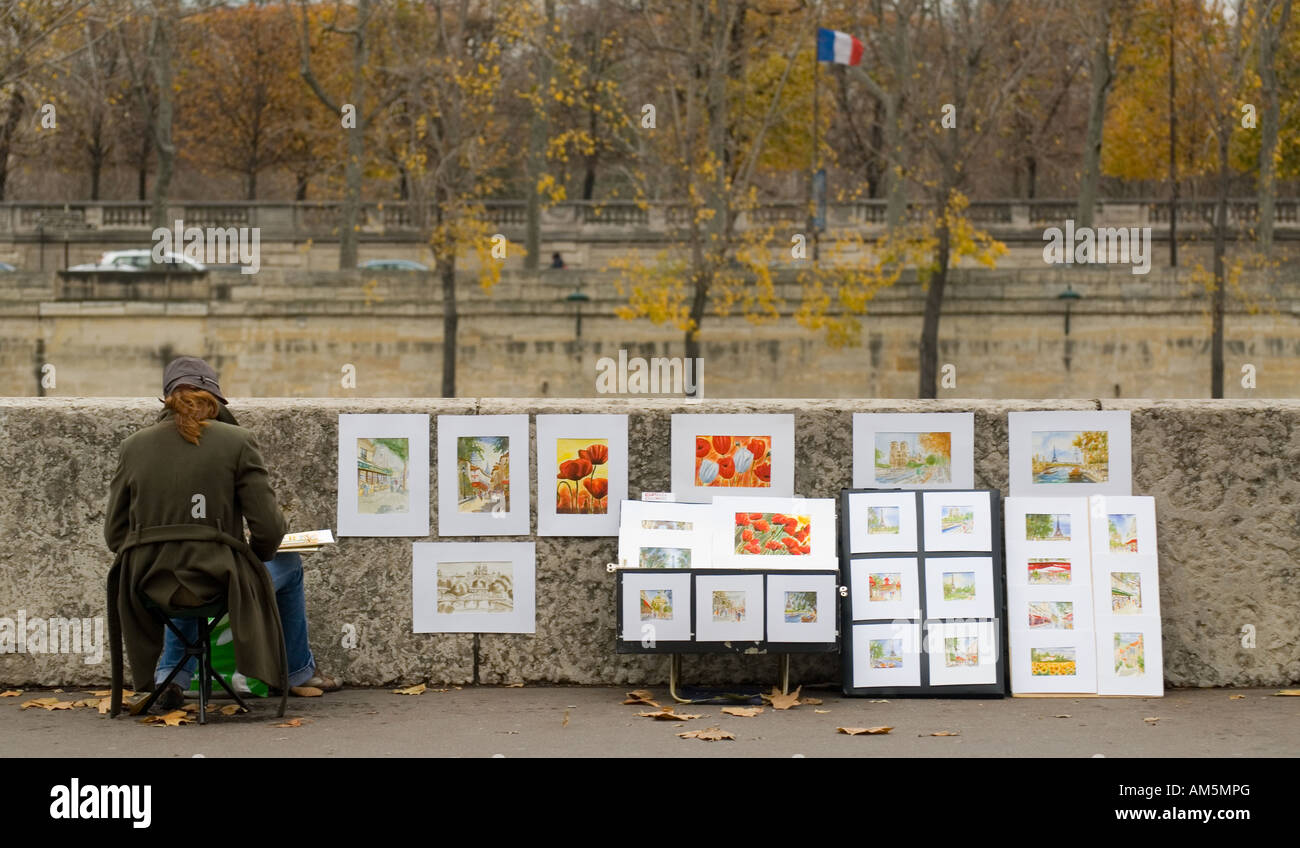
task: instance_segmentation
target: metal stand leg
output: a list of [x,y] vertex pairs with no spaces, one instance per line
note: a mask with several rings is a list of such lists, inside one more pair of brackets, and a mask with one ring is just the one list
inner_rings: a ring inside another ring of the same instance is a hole
[[791,661],[790,654],[780,654],[779,665],[781,680],[781,693],[784,695],[789,693],[789,687],[790,669]]
[[680,704],[690,703],[690,700],[680,697],[677,693],[677,688],[681,674],[681,655],[676,653],[670,654],[670,669],[669,692],[671,698],[676,702]]

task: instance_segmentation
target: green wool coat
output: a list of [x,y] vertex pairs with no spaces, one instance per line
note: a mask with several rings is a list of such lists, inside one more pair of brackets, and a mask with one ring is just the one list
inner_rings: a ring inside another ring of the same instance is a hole
[[[153,676],[163,645],[164,623],[145,606],[142,595],[161,606],[175,608],[204,606],[224,593],[228,598],[234,652],[239,670],[287,692],[287,665],[282,627],[266,562],[274,557],[287,527],[270,485],[269,476],[252,434],[241,428],[223,404],[218,418],[202,430],[197,446],[180,437],[171,410],[164,410],[157,421],[123,441],[108,500],[104,538],[116,557],[108,576],[107,597],[114,686],[113,713],[121,706],[123,636],[136,690],[152,690]],[[244,540],[244,521],[251,536]]]

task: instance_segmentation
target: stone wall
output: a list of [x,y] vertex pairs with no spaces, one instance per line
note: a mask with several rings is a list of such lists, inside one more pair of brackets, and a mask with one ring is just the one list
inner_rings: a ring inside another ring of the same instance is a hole
[[[1007,412],[1036,409],[1130,409],[1133,416],[1134,493],[1156,496],[1166,679],[1172,686],[1285,685],[1300,679],[1297,612],[1300,608],[1300,401],[1017,401],[713,400],[695,406],[668,400],[592,399],[467,399],[273,399],[237,401],[231,409],[259,439],[293,530],[335,527],[337,415],[343,412],[429,413],[434,431],[438,414],[493,413],[626,412],[630,423],[630,495],[669,489],[670,415],[674,412],[793,412],[796,420],[796,493],[829,498],[851,482],[851,415],[860,411],[974,411],[976,485],[1007,490]],[[603,566],[615,557],[616,539],[537,538],[537,633],[529,635],[440,635],[411,633],[411,538],[349,538],[305,559],[308,609],[314,651],[323,667],[354,686],[423,682],[466,684],[513,682],[644,684],[666,680],[667,658],[615,654],[614,582]],[[0,492],[0,615],[90,617],[103,615],[103,581],[111,558],[101,541],[105,499],[119,441],[151,420],[159,405],[153,399],[0,399],[0,455],[5,456],[7,483]],[[0,684],[92,684],[106,681],[109,662],[87,666],[79,656],[0,654]],[[775,657],[687,658],[684,671],[692,682],[773,681]],[[838,679],[838,657],[796,657],[794,675],[803,682]],[[356,649],[340,647],[345,624],[357,628]],[[1243,626],[1255,632],[1255,648],[1243,647]],[[432,528],[437,529],[437,504],[431,504]]]

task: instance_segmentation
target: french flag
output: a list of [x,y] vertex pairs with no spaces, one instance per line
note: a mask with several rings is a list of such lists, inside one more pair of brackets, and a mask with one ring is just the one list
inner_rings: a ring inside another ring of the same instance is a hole
[[864,48],[861,41],[847,33],[823,28],[819,28],[817,36],[817,60],[821,62],[829,62],[853,66],[860,64]]

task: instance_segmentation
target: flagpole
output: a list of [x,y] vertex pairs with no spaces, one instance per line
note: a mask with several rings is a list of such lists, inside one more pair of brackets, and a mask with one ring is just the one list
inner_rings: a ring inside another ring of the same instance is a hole
[[813,121],[812,148],[810,152],[809,195],[809,207],[810,233],[812,241],[812,262],[816,264],[819,252],[819,236],[816,219],[816,207],[815,184],[818,167],[819,117],[819,91],[820,63],[817,51],[817,39],[820,29],[820,3],[814,18],[813,83]]

